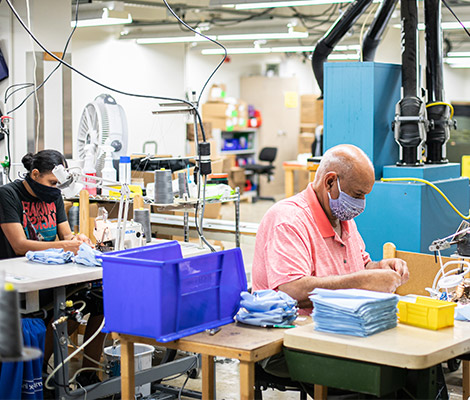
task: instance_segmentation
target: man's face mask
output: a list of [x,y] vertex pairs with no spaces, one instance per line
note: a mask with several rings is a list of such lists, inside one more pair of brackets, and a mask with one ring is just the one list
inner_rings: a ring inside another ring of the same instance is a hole
[[337,199],[332,199],[328,191],[329,201],[329,205],[333,216],[339,220],[343,221],[350,220],[354,218],[363,212],[365,208],[365,199],[358,199],[350,196],[341,190],[339,180],[338,178],[338,188],[340,193]]
[[40,183],[31,178],[32,177],[28,174],[25,179],[33,191],[36,196],[41,200],[47,203],[51,203],[57,200],[61,195],[61,190],[55,187],[47,186]]

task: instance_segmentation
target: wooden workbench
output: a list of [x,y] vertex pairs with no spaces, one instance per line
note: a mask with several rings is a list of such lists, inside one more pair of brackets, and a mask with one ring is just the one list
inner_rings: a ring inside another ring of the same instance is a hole
[[[215,398],[214,356],[218,356],[240,360],[240,400],[254,399],[254,375],[255,363],[282,351],[283,337],[286,329],[254,327],[237,323],[221,326],[221,331],[212,336],[205,332],[193,335],[169,343],[159,343],[150,338],[114,333],[113,338],[119,339],[121,343],[121,377],[122,399],[134,399],[134,343],[142,343],[167,347],[168,348],[202,354],[202,399],[211,400]],[[311,323],[311,319],[310,318],[298,324]]]

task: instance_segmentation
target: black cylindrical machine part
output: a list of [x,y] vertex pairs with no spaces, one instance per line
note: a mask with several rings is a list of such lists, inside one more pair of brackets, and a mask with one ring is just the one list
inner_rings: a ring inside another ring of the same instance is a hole
[[426,146],[427,152],[426,163],[433,164],[438,164],[447,163],[448,161],[445,157],[445,147],[449,128],[447,124],[449,120],[450,115],[448,107],[444,105],[431,105],[431,104],[444,101],[443,78],[443,56],[442,45],[443,41],[441,23],[441,0],[424,0],[426,52],[426,84],[428,100],[427,114],[428,120],[432,122],[427,133]]
[[[404,165],[411,166],[419,164],[417,149],[421,142],[421,138],[419,132],[419,127],[417,121],[404,121],[400,123],[400,130],[399,143],[403,150],[403,159],[399,161],[398,165]],[[422,101],[419,97],[406,97],[400,101],[400,116],[405,117],[415,117],[419,115]]]
[[329,30],[318,42],[312,55],[312,67],[318,84],[322,94],[324,85],[323,78],[324,73],[323,69],[323,65],[327,60],[328,56],[333,50],[338,43],[351,28],[367,7],[371,4],[372,0],[355,0],[347,9],[342,16],[340,16]]
[[398,0],[384,0],[376,14],[372,23],[364,36],[362,47],[362,61],[374,61],[377,48],[382,39],[382,36],[389,21],[396,7]]

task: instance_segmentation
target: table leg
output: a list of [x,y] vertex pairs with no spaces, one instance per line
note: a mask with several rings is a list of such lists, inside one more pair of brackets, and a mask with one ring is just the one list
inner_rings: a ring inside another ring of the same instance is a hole
[[135,388],[134,353],[134,342],[121,341],[121,395],[122,399],[134,399],[135,393]]
[[287,170],[286,168],[285,173],[285,194],[286,198],[294,195],[294,171],[292,170]]
[[215,384],[214,361],[214,357],[207,355],[202,355],[201,363],[202,375],[202,400],[211,400],[215,399]]
[[327,398],[327,393],[328,387],[326,386],[318,385],[314,385],[314,399],[317,400],[326,400]]
[[254,362],[240,361],[240,400],[253,400],[254,398],[255,371]]
[[470,361],[468,360],[463,360],[462,363],[462,370],[463,376],[462,383],[463,395],[463,399],[467,400],[470,396]]

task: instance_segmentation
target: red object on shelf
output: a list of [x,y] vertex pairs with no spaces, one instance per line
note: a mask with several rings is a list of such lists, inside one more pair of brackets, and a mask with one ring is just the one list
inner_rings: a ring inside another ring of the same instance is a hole
[[261,113],[259,110],[255,110],[254,112],[254,116],[248,119],[248,126],[254,128],[260,127],[262,124],[262,120]]

